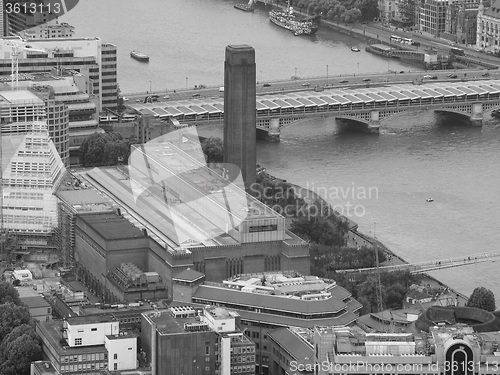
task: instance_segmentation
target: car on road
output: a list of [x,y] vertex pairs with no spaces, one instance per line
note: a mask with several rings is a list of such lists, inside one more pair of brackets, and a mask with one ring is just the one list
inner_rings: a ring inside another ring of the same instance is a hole
[[340,81],[338,82],[340,83],[348,83],[348,80],[342,80]]
[[452,79],[459,77],[455,74],[451,73],[446,76],[449,78],[454,78]]
[[121,98],[124,100],[122,101],[129,101],[129,98],[125,97]]
[[143,102],[143,99],[138,98],[137,100],[136,98],[136,102]]
[[191,96],[193,97],[198,97],[202,96],[198,93],[196,93]]
[[489,72],[485,72],[480,76],[485,77],[489,77],[490,75],[490,73]]
[[271,85],[269,83],[265,83],[264,82],[263,87],[270,87]]
[[421,45],[421,43],[417,41],[412,41],[412,45],[417,46],[417,47]]
[[301,85],[307,87],[310,86],[310,83],[308,82],[306,82]]
[[364,78],[363,80],[364,82],[368,82],[372,80],[369,78]]
[[170,96],[168,95],[166,95],[162,98],[165,99],[170,99]]
[[437,79],[439,78],[435,75],[424,75],[423,78],[426,79]]

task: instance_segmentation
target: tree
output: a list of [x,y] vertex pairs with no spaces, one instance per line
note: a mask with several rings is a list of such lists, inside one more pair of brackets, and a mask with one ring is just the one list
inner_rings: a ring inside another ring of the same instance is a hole
[[474,307],[486,310],[491,312],[496,310],[496,308],[494,295],[492,291],[483,287],[476,287],[472,293],[468,301],[466,306],[470,307]]
[[85,166],[96,166],[115,165],[121,162],[127,163],[130,152],[130,145],[127,140],[123,140],[121,135],[116,133],[94,133],[85,139],[80,148],[80,155],[81,163]]
[[8,302],[0,305],[0,338],[4,338],[15,328],[23,324],[30,324],[32,320],[31,319],[30,312],[26,306],[18,306],[11,302]]
[[42,358],[42,352],[38,337],[32,326],[27,324],[23,324],[13,329],[2,341],[0,345],[0,374],[5,375],[28,375],[30,372],[30,366],[31,362],[39,360]]
[[7,302],[11,302],[17,305],[21,304],[18,292],[14,287],[13,285],[7,282],[0,282],[0,304],[3,304]]
[[223,151],[224,151],[222,138],[216,137],[211,137],[206,139],[202,143],[202,149],[206,159],[207,163],[223,163]]

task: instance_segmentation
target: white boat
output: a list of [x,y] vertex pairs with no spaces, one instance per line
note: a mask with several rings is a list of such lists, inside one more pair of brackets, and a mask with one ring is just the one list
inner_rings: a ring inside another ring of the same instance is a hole
[[433,198],[428,198],[427,197],[426,202],[433,202],[434,201]]
[[352,46],[351,49],[351,51],[356,52],[360,52],[360,49],[356,46]]

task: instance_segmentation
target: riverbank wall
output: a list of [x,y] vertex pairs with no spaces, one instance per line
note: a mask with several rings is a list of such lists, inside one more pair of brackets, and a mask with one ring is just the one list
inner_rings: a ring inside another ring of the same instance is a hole
[[[338,214],[340,216],[348,222],[349,228],[346,238],[346,246],[356,248],[366,247],[374,249],[376,247],[386,255],[387,260],[380,265],[385,266],[403,264],[410,264],[406,260],[392,251],[380,241],[370,236],[358,231],[358,224],[349,218]],[[468,300],[467,296],[446,285],[434,277],[426,273],[424,276],[423,282],[425,286],[436,288],[444,288],[456,296],[457,306],[465,306]],[[298,185],[288,182],[294,189],[296,195],[302,197],[306,203],[310,204],[317,200],[321,201],[324,207],[331,207],[331,205],[317,193],[311,190],[301,187]]]

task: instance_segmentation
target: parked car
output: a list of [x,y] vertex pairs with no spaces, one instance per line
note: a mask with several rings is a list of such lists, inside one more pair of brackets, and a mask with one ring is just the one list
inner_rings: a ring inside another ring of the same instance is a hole
[[307,87],[310,86],[310,83],[308,82],[306,82],[301,85]]
[[270,87],[271,85],[269,83],[265,83],[264,82],[263,87]]
[[165,99],[170,99],[170,96],[168,95],[166,95],[162,98]]
[[369,78],[364,78],[363,80],[364,82],[368,82],[372,80]]
[[198,93],[196,93],[191,96],[193,97],[198,97],[202,96]]
[[338,83],[348,83],[348,80],[342,80]]
[[455,74],[451,73],[447,75],[448,78],[452,78],[453,79],[459,77]]
[[482,75],[482,77],[489,77],[490,75],[490,73],[488,72],[484,72]]

